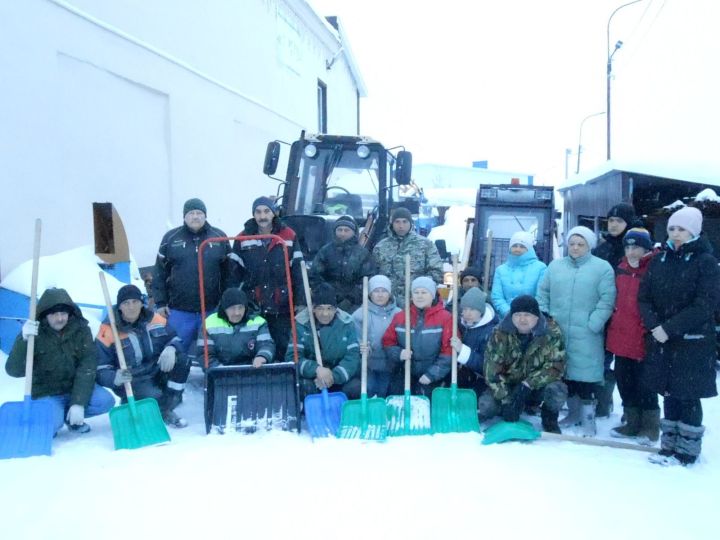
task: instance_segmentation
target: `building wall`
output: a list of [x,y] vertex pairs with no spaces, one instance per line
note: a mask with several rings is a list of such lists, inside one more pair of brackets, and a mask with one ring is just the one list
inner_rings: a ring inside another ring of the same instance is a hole
[[302,129],[317,131],[317,82],[320,78],[328,87],[328,132],[348,134],[357,133],[357,85],[344,54],[339,56],[329,71],[325,66],[341,46],[336,33],[302,0],[208,0],[171,0],[98,2],[94,0],[27,0],[0,3],[0,67],[3,76],[0,124],[0,176],[5,219],[13,226],[0,228],[0,276],[31,256],[33,221],[38,216],[44,221],[42,254],[50,254],[93,242],[92,202],[113,202],[123,220],[132,252],[140,266],[152,264],[159,240],[166,229],[181,224],[182,204],[188,197],[200,196],[207,204],[209,222],[235,235],[249,216],[253,198],[277,192],[278,184],[261,173],[266,142],[275,139],[292,141]]

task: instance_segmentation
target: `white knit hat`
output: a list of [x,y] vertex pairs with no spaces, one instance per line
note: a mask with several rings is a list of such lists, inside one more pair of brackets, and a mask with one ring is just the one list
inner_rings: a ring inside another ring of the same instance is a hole
[[702,229],[703,216],[699,209],[686,206],[677,211],[670,216],[667,226],[668,230],[672,226],[678,226],[690,232],[695,237],[699,236]]
[[518,231],[512,235],[510,240],[509,247],[518,244],[524,246],[528,250],[532,249],[534,244],[534,239],[533,235],[529,232],[523,231]]
[[596,235],[593,231],[586,227],[582,226],[576,226],[571,229],[568,233],[568,243],[571,236],[577,235],[583,238],[588,244],[591,250],[595,248],[597,244],[597,239]]
[[379,288],[382,288],[391,293],[392,289],[391,280],[387,276],[379,274],[380,275],[376,275],[369,279],[368,286],[368,291],[371,292]]

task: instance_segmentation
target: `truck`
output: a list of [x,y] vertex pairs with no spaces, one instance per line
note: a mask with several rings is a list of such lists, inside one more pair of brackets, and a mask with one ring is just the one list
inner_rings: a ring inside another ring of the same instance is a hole
[[[299,139],[291,144],[276,140],[268,143],[262,172],[279,182],[277,202],[282,221],[297,233],[305,258],[310,261],[321,247],[333,238],[333,223],[342,215],[352,216],[358,225],[360,243],[371,250],[384,235],[392,208],[405,205],[414,215],[418,213],[419,199],[411,179],[412,169],[412,154],[404,149],[388,148],[370,137],[320,134],[306,134],[303,130]],[[280,160],[283,145],[289,148],[285,178],[275,177]]]

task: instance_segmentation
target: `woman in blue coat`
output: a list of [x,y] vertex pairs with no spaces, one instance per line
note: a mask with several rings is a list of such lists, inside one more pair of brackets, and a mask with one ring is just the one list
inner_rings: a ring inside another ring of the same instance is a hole
[[510,304],[514,298],[523,295],[535,296],[537,288],[543,277],[547,267],[545,263],[539,260],[533,247],[534,239],[531,233],[520,230],[512,235],[509,246],[510,254],[506,262],[498,267],[495,271],[492,287],[491,300],[501,319],[510,311]]
[[604,368],[604,327],[614,308],[616,292],[614,271],[609,263],[591,254],[590,250],[596,245],[596,234],[586,227],[574,227],[568,233],[568,256],[551,262],[538,289],[537,296],[541,311],[549,314],[561,328],[566,346],[567,367],[565,376],[568,387],[568,404],[570,412],[562,424],[573,425],[581,421],[584,436],[594,436],[596,431],[595,416],[595,393],[597,384],[603,382]]

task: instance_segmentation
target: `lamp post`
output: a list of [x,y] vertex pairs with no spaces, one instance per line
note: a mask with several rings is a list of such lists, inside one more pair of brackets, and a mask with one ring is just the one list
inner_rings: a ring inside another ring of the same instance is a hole
[[610,49],[610,24],[615,14],[620,10],[631,5],[641,2],[643,0],[634,0],[618,7],[612,12],[608,20],[606,34],[607,39],[606,44],[607,57],[606,86],[606,118],[607,160],[611,160],[611,87],[612,65],[612,59],[615,53],[623,45],[623,41],[617,41],[612,51]]
[[587,116],[582,120],[580,124],[578,140],[577,157],[577,161],[576,174],[579,174],[580,168],[580,164],[582,148],[582,136],[583,128],[585,121],[591,118],[602,115],[607,113],[605,111],[601,111]]

